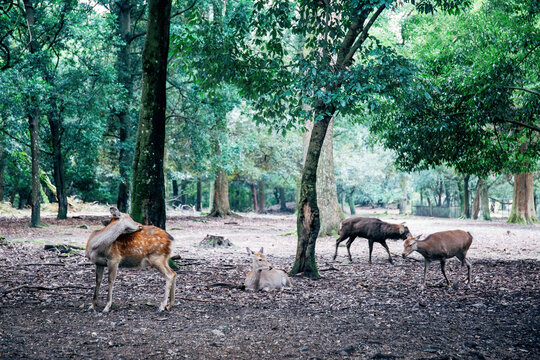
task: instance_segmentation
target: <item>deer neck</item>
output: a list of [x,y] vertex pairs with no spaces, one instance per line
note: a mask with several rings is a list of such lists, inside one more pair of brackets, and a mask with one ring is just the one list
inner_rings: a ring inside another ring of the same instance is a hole
[[119,220],[118,221],[110,224],[99,232],[92,238],[90,242],[90,246],[92,251],[103,252],[108,249],[108,248],[119,236],[123,234],[124,228]]

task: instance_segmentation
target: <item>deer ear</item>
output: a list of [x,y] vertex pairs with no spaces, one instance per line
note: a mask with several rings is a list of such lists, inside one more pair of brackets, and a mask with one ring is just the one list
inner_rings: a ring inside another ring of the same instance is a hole
[[399,230],[400,235],[404,234],[405,232],[405,226],[402,224],[401,223]]
[[417,241],[421,239],[419,238],[423,235],[421,234],[419,235],[416,237],[415,237]]
[[259,252],[261,254],[263,254],[263,248],[262,246]]
[[121,214],[119,210],[115,207],[110,207],[110,211],[112,216],[116,218],[120,218],[121,216]]
[[248,255],[250,255],[254,253],[248,248],[250,247],[246,247],[246,248]]

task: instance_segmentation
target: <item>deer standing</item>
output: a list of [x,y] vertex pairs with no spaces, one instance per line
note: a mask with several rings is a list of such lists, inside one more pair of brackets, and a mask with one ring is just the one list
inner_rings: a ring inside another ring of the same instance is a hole
[[248,248],[246,248],[248,255],[250,255],[252,259],[252,267],[245,280],[245,286],[247,290],[252,290],[257,291],[262,289],[266,291],[271,290],[280,290],[284,287],[291,287],[292,285],[290,280],[285,271],[277,269],[273,269],[271,265],[263,254],[263,247],[257,254]]
[[426,273],[430,262],[439,260],[441,265],[441,270],[448,286],[450,283],[445,272],[445,267],[446,259],[456,257],[461,261],[462,265],[466,265],[468,270],[467,282],[470,287],[471,280],[471,265],[468,259],[466,258],[467,252],[472,242],[473,238],[471,234],[462,230],[452,230],[434,233],[430,235],[423,241],[419,241],[420,236],[407,238],[404,243],[404,249],[402,255],[404,258],[414,251],[419,252],[425,258],[425,263],[422,287],[425,288],[426,278]]
[[96,265],[96,282],[91,309],[95,309],[105,267],[108,267],[108,301],[103,312],[108,312],[112,304],[112,292],[117,273],[118,267],[141,267],[149,265],[157,269],[164,277],[166,281],[165,290],[165,297],[160,305],[159,310],[170,310],[174,303],[176,279],[177,275],[168,265],[171,249],[172,236],[163,230],[154,226],[144,226],[136,222],[127,214],[121,213],[117,208],[110,207],[112,217],[111,221],[102,229],[93,232],[88,239],[86,249],[86,257]]

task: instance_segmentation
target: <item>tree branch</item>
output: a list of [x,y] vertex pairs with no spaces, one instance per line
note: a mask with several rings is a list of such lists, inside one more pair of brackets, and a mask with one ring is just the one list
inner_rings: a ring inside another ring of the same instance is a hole
[[503,120],[504,122],[509,123],[510,123],[524,127],[540,133],[540,127],[534,126],[535,125],[530,125],[525,123],[513,120]]
[[375,21],[386,7],[383,3],[376,11],[372,16],[364,28],[362,32],[359,37],[349,51],[345,57],[342,64],[344,66],[349,66],[352,62],[353,57],[358,49],[365,41],[369,35],[369,31],[371,27]]
[[176,12],[175,14],[171,16],[171,19],[184,13],[188,11],[194,7],[196,5],[197,1],[198,0],[194,0],[193,3],[183,10]]
[[511,89],[520,90],[531,93],[532,94],[538,96],[540,96],[540,92],[539,92],[532,90],[524,88],[511,86],[504,86],[503,88]]
[[140,37],[146,35],[146,31],[133,35],[126,41],[128,45],[132,43],[131,42]]
[[[3,129],[0,129],[0,131],[9,137],[23,145],[30,148],[31,147],[30,144],[26,143],[22,140],[10,134],[10,133]],[[53,153],[40,149],[40,152],[44,153],[51,156],[53,155]]]

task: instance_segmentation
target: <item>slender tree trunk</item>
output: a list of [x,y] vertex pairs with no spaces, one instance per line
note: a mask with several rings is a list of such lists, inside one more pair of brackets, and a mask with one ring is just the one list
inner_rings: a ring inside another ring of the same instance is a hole
[[172,181],[173,199],[172,204],[173,208],[177,208],[179,204],[178,197],[178,183],[176,179],[173,179]]
[[482,183],[482,179],[479,178],[478,181],[477,188],[475,196],[473,203],[472,212],[472,219],[477,220],[479,215],[480,209],[480,195]]
[[288,210],[286,204],[286,193],[284,188],[282,187],[278,187],[279,198],[280,206],[280,211],[283,212],[287,212]]
[[251,188],[253,204],[253,211],[257,213],[258,207],[257,191],[255,183],[251,183]]
[[197,179],[196,188],[196,211],[199,211],[199,213],[202,209],[202,182],[200,178]]
[[348,195],[348,200],[349,210],[351,215],[355,215],[356,213],[355,205],[354,201],[354,197],[355,189],[353,189]]
[[9,201],[12,207],[15,207],[15,203],[14,205],[16,194],[17,196],[19,181],[20,180],[16,179],[15,180],[10,196]]
[[6,153],[4,150],[4,143],[3,139],[0,139],[0,203],[3,202],[4,198],[4,175],[6,159]]
[[180,195],[180,202],[182,205],[186,205],[187,203],[187,191],[188,181],[186,180],[182,180],[180,190],[181,190]]
[[[333,145],[333,120],[331,120],[326,133],[320,155],[317,173],[317,200],[320,213],[321,221],[320,235],[324,236],[331,235],[339,230],[340,223],[345,217],[340,207],[337,195],[337,187],[334,172]],[[313,127],[313,121],[307,124],[308,131],[304,135],[304,161],[305,161],[312,129]]]
[[117,204],[118,209],[123,212],[128,212],[130,203],[130,187],[129,183],[132,160],[132,151],[133,147],[132,140],[132,131],[131,106],[133,99],[133,94],[134,72],[132,68],[130,38],[132,36],[131,21],[131,11],[133,6],[130,0],[121,0],[116,2],[117,8],[118,34],[122,40],[118,47],[116,62],[119,83],[122,84],[125,91],[125,97],[120,101],[120,106],[117,110],[118,121],[117,125],[119,137],[118,163],[120,179],[118,191]]
[[135,221],[151,224],[165,229],[166,221],[165,191],[163,163],[164,159],[167,67],[169,43],[169,30],[171,6],[171,0],[150,0],[149,4],[147,32],[142,59],[142,90],[139,120],[133,166],[132,216]]
[[317,113],[320,114],[330,114],[325,116],[319,121],[315,122],[312,130],[302,176],[299,195],[297,224],[298,242],[295,262],[291,271],[291,274],[303,273],[307,277],[315,278],[319,277],[315,256],[315,247],[320,227],[320,218],[319,209],[317,203],[317,173],[319,160],[325,136],[335,110],[334,108],[326,108],[322,106]]
[[522,174],[514,174],[513,200],[511,212],[508,221],[509,223],[528,224],[538,223],[538,218],[536,214],[534,202],[534,186],[533,173],[524,173]]
[[260,213],[264,213],[265,211],[265,201],[266,203],[265,194],[265,182],[261,180],[262,181],[258,181],[258,205],[257,212]]
[[470,176],[466,175],[463,180],[462,197],[462,217],[466,218],[470,218],[471,217],[470,212],[470,201],[469,182]]
[[405,173],[400,176],[400,186],[403,194],[401,199],[399,203],[399,213],[402,214],[406,214],[408,211],[408,195],[407,191],[408,185],[408,177]]
[[67,217],[68,203],[65,182],[64,159],[62,154],[61,135],[61,123],[60,114],[54,108],[54,103],[53,108],[49,117],[49,124],[51,132],[53,156],[53,172],[56,189],[56,192],[58,204],[58,210],[57,219],[66,219]]
[[[41,191],[40,184],[39,157],[39,111],[37,101],[37,99],[30,97],[27,111],[28,115],[29,126],[31,142],[32,183],[31,212],[31,227],[37,227],[40,223],[40,195]],[[29,38],[28,45],[29,53],[34,54],[40,50],[40,46],[37,41],[34,30],[35,20],[35,10],[33,6],[32,0],[23,0],[25,12],[24,13],[28,31]]]

